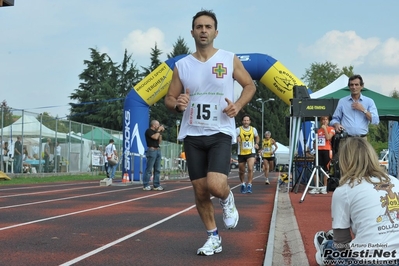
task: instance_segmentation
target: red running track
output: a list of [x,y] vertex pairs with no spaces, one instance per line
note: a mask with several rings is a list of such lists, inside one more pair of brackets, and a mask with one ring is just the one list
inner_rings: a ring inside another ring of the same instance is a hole
[[236,172],[232,172],[228,181],[234,193],[240,220],[237,227],[232,230],[224,230],[221,209],[217,200],[213,199],[219,232],[223,240],[223,252],[210,257],[196,256],[196,250],[206,242],[206,233],[194,205],[194,196],[190,182],[186,180],[161,182],[166,191],[143,191],[140,185],[99,187],[99,181],[67,183],[57,183],[33,185],[0,186],[0,241],[2,245],[0,252],[0,265],[179,265],[263,265],[276,189],[276,173],[271,174],[272,185],[264,185],[263,173],[256,172],[252,194],[241,194],[239,190],[239,180]]
[[290,192],[290,197],[299,229],[305,249],[305,250],[310,266],[314,266],[318,265],[315,258],[316,250],[314,244],[314,236],[316,232],[330,230],[332,225],[331,210],[332,191],[326,194],[314,194],[316,195],[306,194],[303,202],[299,202],[303,196],[304,187],[301,183],[298,193]]

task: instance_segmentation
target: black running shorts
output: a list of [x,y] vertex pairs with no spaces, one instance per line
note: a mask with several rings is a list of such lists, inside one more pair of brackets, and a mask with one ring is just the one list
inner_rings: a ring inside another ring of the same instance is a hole
[[190,180],[195,180],[201,178],[206,177],[208,172],[215,172],[224,174],[227,176],[230,171],[231,149],[232,142],[231,136],[221,133],[208,136],[187,136],[184,140],[184,148],[186,155],[187,164]]

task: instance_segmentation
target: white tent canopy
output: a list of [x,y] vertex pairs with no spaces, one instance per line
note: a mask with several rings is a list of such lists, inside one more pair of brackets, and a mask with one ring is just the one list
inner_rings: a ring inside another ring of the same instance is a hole
[[[29,154],[40,154],[40,152],[44,150],[45,143],[41,143],[41,139],[46,138],[56,138],[60,140],[68,139],[68,142],[60,144],[61,148],[61,156],[65,158],[69,161],[68,167],[70,172],[81,171],[87,171],[91,163],[91,149],[92,141],[72,134],[57,132],[45,126],[34,116],[23,113],[23,115],[16,121],[12,124],[2,129],[3,136],[11,140],[11,147],[13,147],[17,136],[23,137],[24,145],[29,144],[24,141],[29,140],[35,141],[29,146],[34,146],[35,150],[33,151],[33,147],[28,147]],[[51,154],[55,151],[51,147]]]
[[334,92],[339,90],[347,86],[349,78],[344,74],[343,74],[334,81],[325,87],[315,92],[310,94],[310,97],[313,99],[317,99]]
[[64,139],[68,136],[64,133],[57,132],[50,129],[38,121],[35,117],[31,115],[23,114],[19,119],[12,124],[4,128],[3,129],[3,135],[11,137],[21,136],[28,137],[50,137],[54,138],[57,133],[57,138]]
[[278,147],[277,151],[275,152],[276,164],[281,164],[288,165],[289,163],[289,147],[286,146],[276,141],[276,143]]
[[276,152],[277,153],[288,153],[289,151],[289,147],[288,147],[284,145],[279,142],[276,141],[276,143],[278,147],[278,148]]

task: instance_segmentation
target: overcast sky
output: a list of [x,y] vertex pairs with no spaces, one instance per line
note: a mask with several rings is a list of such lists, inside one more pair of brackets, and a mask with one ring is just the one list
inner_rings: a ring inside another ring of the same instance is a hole
[[215,47],[238,53],[258,53],[267,54],[278,60],[300,79],[312,62],[321,63],[328,61],[341,67],[353,65],[356,73],[363,75],[366,87],[386,95],[399,88],[399,0],[374,1],[320,0],[253,1],[209,0],[198,1],[157,0],[149,1],[127,0],[67,0],[15,0],[15,6],[0,8],[0,101],[6,100],[10,107],[38,113],[46,111],[53,116],[65,117],[69,112],[69,97],[79,85],[78,75],[84,70],[83,60],[91,60],[89,48],[95,48],[106,53],[116,62],[120,63],[125,49],[133,55],[133,59],[137,66],[149,66],[150,53],[156,42],[162,53],[161,60],[166,60],[166,54],[171,52],[173,45],[181,35],[192,51],[195,47],[190,33],[193,14],[203,8],[212,10],[217,14],[219,35],[215,41]]

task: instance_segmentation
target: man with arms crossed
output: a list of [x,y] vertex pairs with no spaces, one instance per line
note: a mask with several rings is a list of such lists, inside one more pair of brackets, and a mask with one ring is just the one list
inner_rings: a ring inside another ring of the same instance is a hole
[[[256,160],[256,150],[254,149],[259,149],[258,142],[259,144],[259,136],[257,131],[255,127],[250,126],[251,120],[248,114],[242,117],[242,126],[236,129],[238,148],[239,175],[240,180],[242,184],[241,187],[241,193],[252,193],[252,188],[253,172],[254,164]],[[245,169],[247,165],[248,186],[245,182]]]
[[[177,113],[183,113],[182,121],[178,139],[184,140],[184,145],[190,179],[193,186],[197,210],[207,231],[208,238],[204,246],[197,250],[197,255],[211,255],[222,252],[221,240],[216,224],[211,196],[218,198],[222,207],[224,224],[227,229],[235,228],[238,222],[239,216],[234,201],[234,197],[226,180],[230,170],[231,146],[236,140],[234,117],[252,98],[256,90],[252,79],[237,56],[230,52],[214,48],[213,43],[218,34],[216,16],[212,11],[202,10],[193,17],[191,34],[195,41],[196,51],[176,62],[169,90],[165,98],[165,104],[168,109]],[[231,102],[234,98],[234,79],[244,88],[237,102]]]

